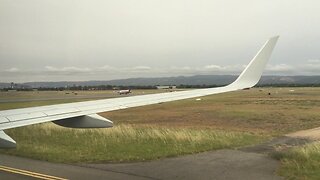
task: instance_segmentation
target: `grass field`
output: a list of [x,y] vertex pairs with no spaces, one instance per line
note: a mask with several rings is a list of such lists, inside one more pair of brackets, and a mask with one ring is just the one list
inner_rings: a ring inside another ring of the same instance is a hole
[[[107,98],[118,97],[117,90],[107,90],[103,91],[30,91],[10,92],[0,92],[0,100],[4,100],[23,99],[27,99],[31,100],[34,99],[38,99],[45,98],[43,99],[58,98],[68,98],[72,99],[79,98]],[[167,91],[165,90],[161,90],[150,89],[146,90],[134,90],[132,94],[129,95],[135,95],[147,94],[163,92]]]
[[277,157],[282,163],[281,167],[279,170],[279,174],[286,177],[288,179],[309,179],[316,180],[320,179],[320,142],[314,142],[316,143],[309,144],[302,147],[297,147],[287,152],[282,153],[277,155]]
[[[232,148],[259,143],[273,137],[296,131],[320,126],[320,88],[256,88],[246,91],[241,91],[202,97],[200,102],[191,99],[128,109],[99,114],[114,121],[115,127],[110,129],[92,130],[94,129],[85,130],[62,128],[50,123],[7,130],[5,131],[18,142],[18,148],[14,150],[2,150],[1,153],[13,154],[51,161],[66,162],[110,162],[147,160],[226,148]],[[279,173],[291,179],[295,176],[299,179],[319,177],[320,152],[317,144],[295,149],[277,157],[283,162]],[[75,99],[58,99],[46,101],[18,102],[0,103],[0,109],[5,109],[79,101],[90,99],[97,99],[108,96],[113,92],[87,92],[85,98]],[[22,98],[35,96],[27,93],[16,97]],[[304,159],[305,153],[311,149],[313,153],[308,153],[308,157],[311,161]],[[105,94],[98,98],[95,93]],[[143,92],[144,93],[154,93],[158,91]],[[44,91],[43,97],[48,96]],[[112,94],[112,98],[118,96]],[[142,93],[142,90],[135,93]],[[0,95],[6,99],[5,95]],[[64,93],[59,95],[66,96]]]
[[[0,92],[0,110],[29,107],[55,104],[68,103],[82,101],[94,100],[108,98],[113,98],[122,97],[116,91],[110,90],[104,91],[39,91],[5,92]],[[166,90],[136,90],[128,96],[131,96],[156,93],[166,92]]]
[[[222,129],[258,133],[262,133],[270,135],[281,135],[299,130],[320,126],[320,88],[294,88],[294,92],[292,88],[255,88],[248,91],[241,91],[221,94],[203,97],[201,101],[196,101],[192,99],[148,106],[134,108],[118,111],[102,113],[101,115],[113,120],[117,124],[141,124],[154,125],[168,127],[190,127],[199,128],[208,127],[216,129]],[[267,95],[270,91],[271,95]]]

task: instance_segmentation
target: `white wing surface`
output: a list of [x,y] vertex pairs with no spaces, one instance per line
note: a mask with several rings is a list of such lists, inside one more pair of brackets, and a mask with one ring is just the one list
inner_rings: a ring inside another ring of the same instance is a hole
[[112,127],[113,123],[109,120],[96,114],[98,113],[117,110],[147,105],[186,99],[238,90],[253,87],[259,80],[266,64],[271,55],[273,49],[277,41],[278,36],[269,39],[251,61],[245,69],[235,81],[229,85],[223,87],[202,89],[176,92],[171,92],[156,94],[144,95],[109,99],[81,102],[26,108],[0,111],[0,147],[5,148],[15,147],[15,141],[3,132],[3,130],[18,127],[35,124],[52,121],[57,124],[65,127],[82,128],[101,128]]

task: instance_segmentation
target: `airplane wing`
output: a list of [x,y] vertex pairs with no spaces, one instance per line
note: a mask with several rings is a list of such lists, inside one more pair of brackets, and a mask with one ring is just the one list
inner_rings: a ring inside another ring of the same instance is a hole
[[257,84],[262,74],[264,68],[269,58],[278,39],[278,36],[271,38],[267,41],[241,74],[234,82],[224,87],[201,89],[185,91],[154,94],[117,98],[91,101],[53,105],[9,110],[0,111],[0,148],[11,148],[16,146],[16,142],[2,130],[52,121],[56,124],[66,127],[79,128],[101,128],[112,127],[113,125],[112,121],[98,115],[97,113],[117,110],[147,105],[186,99],[215,94],[239,90],[252,87]]

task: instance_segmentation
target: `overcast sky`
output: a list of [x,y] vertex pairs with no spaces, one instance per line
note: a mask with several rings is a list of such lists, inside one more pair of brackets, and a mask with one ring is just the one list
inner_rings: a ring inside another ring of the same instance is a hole
[[281,35],[265,73],[271,75],[320,75],[320,1],[315,0],[207,0],[59,0],[0,0],[0,82],[54,81],[73,80],[106,80],[133,77],[148,77],[171,76],[203,74],[238,74],[270,36]]

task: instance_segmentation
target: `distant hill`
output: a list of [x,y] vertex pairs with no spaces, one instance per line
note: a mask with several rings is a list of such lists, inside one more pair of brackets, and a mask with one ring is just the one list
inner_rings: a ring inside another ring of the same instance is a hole
[[[18,85],[21,86],[36,88],[43,87],[52,87],[91,86],[105,85],[122,86],[144,86],[167,85],[223,85],[228,84],[235,80],[238,76],[230,75],[198,75],[194,76],[186,76],[170,77],[148,78],[135,78],[114,80],[104,81],[72,81],[50,82],[32,82],[22,83]],[[261,85],[308,85],[313,84],[320,85],[320,76],[263,76],[258,84]],[[10,87],[10,83],[0,83],[0,88],[5,88]]]
[[6,88],[10,87],[10,83],[0,83],[0,89],[5,88]]
[[320,76],[263,76],[259,82],[258,84],[262,85],[266,85],[266,84],[270,85],[275,84],[283,84],[300,85],[304,85],[309,84],[320,85]]

